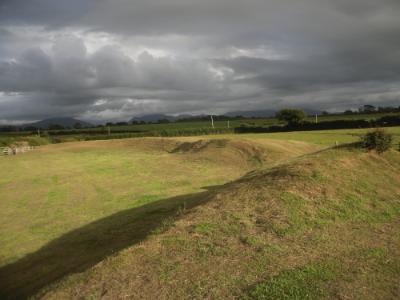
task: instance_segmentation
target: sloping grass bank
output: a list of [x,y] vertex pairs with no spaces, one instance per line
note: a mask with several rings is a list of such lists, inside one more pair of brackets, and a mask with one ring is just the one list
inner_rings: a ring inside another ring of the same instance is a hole
[[139,243],[152,233],[168,227],[178,213],[205,202],[218,186],[234,180],[255,169],[316,150],[320,147],[299,142],[269,141],[258,143],[249,140],[187,137],[176,139],[147,138],[103,141],[77,142],[43,146],[23,155],[9,156],[1,159],[0,164],[3,175],[0,179],[0,298],[22,298],[30,295],[46,285],[71,273],[83,271],[132,244]]
[[181,299],[230,299],[234,298],[263,299],[397,299],[399,295],[400,261],[400,153],[393,150],[381,156],[348,147],[341,147],[320,151],[274,167],[252,172],[238,180],[219,187],[202,196],[204,200],[203,204],[192,209],[182,209],[167,222],[160,223],[160,227],[142,242],[126,248],[84,272],[72,275],[43,290],[39,295],[46,299],[84,298]]

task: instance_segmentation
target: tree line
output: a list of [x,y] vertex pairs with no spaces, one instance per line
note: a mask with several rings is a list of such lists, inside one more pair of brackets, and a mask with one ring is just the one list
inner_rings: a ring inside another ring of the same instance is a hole
[[250,133],[273,132],[298,131],[318,130],[339,129],[371,128],[374,127],[400,126],[400,116],[384,116],[377,119],[367,120],[363,119],[355,120],[335,120],[315,122],[306,121],[307,115],[303,110],[297,109],[282,109],[276,114],[276,118],[281,121],[285,122],[284,126],[274,125],[266,127],[258,126],[249,126],[243,125],[235,128],[235,133]]

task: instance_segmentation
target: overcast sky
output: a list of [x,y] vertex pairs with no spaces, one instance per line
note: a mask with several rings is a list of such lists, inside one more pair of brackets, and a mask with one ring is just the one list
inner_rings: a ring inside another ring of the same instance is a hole
[[0,0],[0,122],[22,122],[41,119],[47,117],[72,116],[86,120],[127,120],[134,116],[155,113],[221,113],[236,110],[278,109],[284,107],[301,107],[335,111],[358,107],[364,104],[400,106],[400,0],[156,0]]

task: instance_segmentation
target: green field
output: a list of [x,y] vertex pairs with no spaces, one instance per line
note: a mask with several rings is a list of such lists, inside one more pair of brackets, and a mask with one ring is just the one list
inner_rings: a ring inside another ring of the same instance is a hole
[[[400,152],[396,150],[400,141],[400,127],[387,128],[396,137],[393,149],[381,156],[344,145],[356,141],[367,130],[342,130],[232,135],[210,135],[198,137],[152,138],[75,142],[41,146],[28,153],[0,158],[0,299],[24,298],[30,296],[53,299],[139,298],[144,299],[326,299],[395,299],[399,296],[398,283],[400,279],[400,176]],[[345,147],[332,147],[337,143]]]
[[[340,130],[332,130],[310,131],[289,132],[285,132],[262,134],[246,134],[240,136],[246,136],[250,138],[255,140],[267,138],[270,139],[289,140],[293,140],[300,141],[327,146],[332,146],[336,145],[336,141],[339,144],[356,142],[359,141],[360,137],[371,129],[342,129]],[[384,129],[393,135],[393,141],[394,145],[398,145],[400,142],[400,127],[390,127]]]
[[[30,144],[35,145],[46,143],[54,143],[87,140],[112,139],[151,136],[198,136],[205,135],[233,133],[234,129],[241,126],[267,127],[274,125],[284,125],[284,123],[275,118],[252,118],[248,119],[233,119],[229,121],[225,121],[215,120],[213,129],[210,121],[173,122],[169,123],[153,124],[153,123],[129,125],[101,126],[97,127],[77,129],[53,130],[43,130],[41,134],[45,138],[37,139],[37,132],[23,131],[7,133],[7,132],[0,133],[0,147],[5,146],[22,141],[28,141]],[[400,116],[400,113],[374,113],[372,114],[358,114],[348,115],[344,114],[332,115],[322,115],[317,117],[319,122],[343,120],[376,120],[385,116]],[[315,117],[309,116],[305,121],[314,122]]]
[[[191,122],[176,122],[157,124],[139,124],[124,126],[111,126],[111,131],[121,131],[125,132],[136,131],[146,131],[157,132],[165,130],[190,130],[207,128],[211,129],[211,121],[193,121]],[[384,116],[399,116],[400,112],[398,113],[385,113],[363,114],[345,115],[341,114],[337,115],[322,115],[318,116],[318,121],[322,122],[324,121],[347,120],[371,120],[380,118]],[[234,128],[245,124],[255,126],[261,126],[282,125],[285,123],[275,118],[246,118],[244,119],[235,119],[229,121],[229,127]],[[224,129],[228,128],[228,121],[221,121],[217,120],[213,122],[216,129]],[[88,130],[98,132],[106,132],[107,128],[103,127],[98,128],[94,128]],[[314,116],[310,116],[306,120],[314,123],[315,118]],[[86,131],[86,129],[78,129],[77,132],[82,131]]]

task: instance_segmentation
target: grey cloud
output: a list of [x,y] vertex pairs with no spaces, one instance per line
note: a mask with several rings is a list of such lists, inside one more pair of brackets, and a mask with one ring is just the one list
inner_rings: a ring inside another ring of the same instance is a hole
[[[144,104],[146,99],[157,99],[181,101],[203,100],[213,94],[217,96],[225,87],[220,74],[216,74],[210,69],[209,62],[196,60],[176,59],[169,57],[155,57],[147,52],[143,52],[135,59],[131,58],[116,46],[105,46],[94,52],[89,54],[82,39],[72,36],[65,36],[56,40],[50,52],[46,53],[39,48],[28,49],[15,59],[0,63],[0,90],[9,93],[26,93],[21,97],[15,97],[14,103],[16,107],[29,105],[29,99],[36,108],[41,107],[40,111],[60,115],[73,112],[75,116],[85,111],[97,111],[101,108],[106,111],[120,110],[120,116],[123,110],[128,110],[131,99],[143,99]],[[10,108],[14,102],[10,101],[0,102],[0,110],[6,115],[0,116],[6,118],[8,114],[18,118],[23,116],[33,118],[37,115],[36,109],[21,114]],[[97,99],[106,99],[103,105],[96,105]]]
[[351,1],[343,0],[337,0],[335,1],[331,1],[332,5],[339,11],[349,15],[364,18],[373,16],[373,15],[381,12],[386,9],[399,9],[400,3],[396,0],[388,0],[384,1],[382,6],[382,2],[373,0],[355,0]]
[[54,26],[64,26],[70,24],[72,24],[88,13],[90,9],[94,7],[96,0],[70,0],[66,1],[42,0],[31,0],[27,1],[23,0],[2,0],[0,3],[0,24],[18,24]]
[[20,56],[19,61],[8,61],[0,62],[0,90],[8,92],[17,91],[19,92],[33,90],[40,90],[47,87],[48,83],[46,82],[50,79],[51,65],[49,57],[40,49],[29,49]]
[[85,45],[81,39],[74,37],[64,37],[55,42],[50,55],[38,48],[28,49],[15,60],[5,61],[0,66],[0,88],[4,91],[10,91],[17,92],[41,89],[61,91],[76,89],[93,89],[123,87],[128,87],[144,89],[154,89],[177,90],[200,92],[204,90],[217,90],[219,81],[216,74],[211,71],[207,62],[203,61],[182,59],[176,59],[169,57],[155,57],[147,52],[142,52],[136,60],[128,56],[116,47],[108,46],[102,48],[92,54],[88,54]]
[[[400,66],[400,2],[396,0],[250,0],[246,1],[232,0],[149,0],[145,1],[107,0],[95,1],[3,0],[0,5],[0,91],[9,93],[0,97],[0,119],[31,118],[38,117],[41,113],[32,113],[40,106],[43,115],[72,113],[89,117],[114,118],[142,112],[191,112],[212,111],[221,112],[240,109],[275,108],[282,106],[300,106],[328,109],[343,109],[369,102],[384,105],[395,104],[399,100]],[[36,107],[31,111],[17,111],[22,102]]]
[[229,67],[233,69],[239,81],[251,82],[256,83],[266,88],[277,90],[283,94],[288,93],[297,93],[314,89],[329,89],[330,86],[345,85],[362,82],[376,81],[385,82],[395,82],[400,80],[400,61],[385,57],[375,56],[370,53],[345,52],[328,55],[306,57],[302,59],[293,60],[289,59],[275,60],[247,57],[238,57],[233,59],[217,60],[217,62]]

